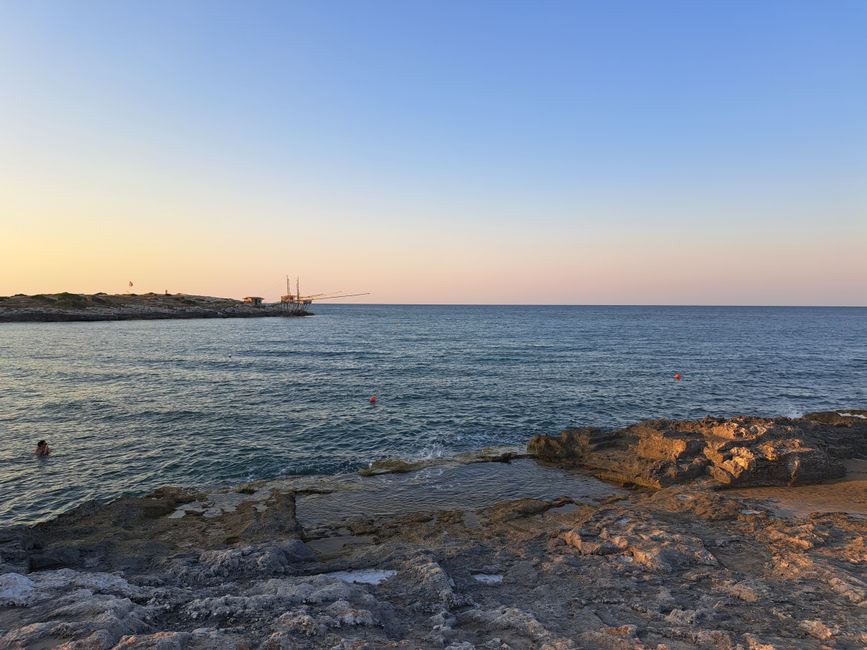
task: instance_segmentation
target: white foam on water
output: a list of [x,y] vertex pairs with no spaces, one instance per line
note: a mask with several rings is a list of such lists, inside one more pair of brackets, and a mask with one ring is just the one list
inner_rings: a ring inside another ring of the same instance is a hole
[[348,583],[378,585],[396,574],[395,570],[385,570],[367,569],[365,570],[341,571],[322,574],[324,576],[336,578]]
[[836,414],[842,417],[852,417],[862,419],[867,419],[867,416],[866,416],[862,414],[842,413],[839,412]]
[[500,584],[503,579],[503,575],[487,574],[474,574],[472,577],[478,582],[482,584],[489,585],[493,585]]

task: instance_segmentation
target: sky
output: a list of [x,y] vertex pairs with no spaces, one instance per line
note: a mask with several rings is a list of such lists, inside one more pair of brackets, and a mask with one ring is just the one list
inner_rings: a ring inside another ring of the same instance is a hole
[[0,294],[66,292],[150,291],[275,298],[285,290],[285,275],[301,276],[302,292],[371,292],[352,301],[381,303],[867,305],[867,3],[862,0],[552,1],[362,0],[293,2],[0,0]]

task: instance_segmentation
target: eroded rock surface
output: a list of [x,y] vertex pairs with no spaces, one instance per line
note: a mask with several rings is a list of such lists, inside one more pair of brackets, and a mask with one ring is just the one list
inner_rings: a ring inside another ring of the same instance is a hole
[[621,483],[657,488],[686,483],[705,477],[727,487],[746,487],[819,483],[844,476],[845,470],[842,460],[867,453],[867,411],[852,410],[841,413],[813,413],[797,419],[779,418],[737,417],[728,419],[712,418],[690,421],[648,420],[613,432],[592,428],[567,429],[558,436],[536,436],[528,443],[528,451],[542,460],[585,467],[600,477]]
[[[706,479],[689,484],[582,499],[568,493],[557,499],[524,498],[470,511],[459,508],[379,517],[349,515],[341,523],[305,531],[296,518],[293,494],[257,485],[213,494],[167,488],[145,499],[123,499],[106,506],[89,506],[34,528],[3,532],[0,562],[0,648],[135,649],[310,649],[449,648],[453,650],[679,649],[862,648],[867,644],[867,518],[844,511],[786,515],[745,491],[719,491]],[[646,452],[699,458],[689,423],[677,435],[657,444],[648,432]],[[738,431],[747,424],[735,420],[729,439],[746,440]]]

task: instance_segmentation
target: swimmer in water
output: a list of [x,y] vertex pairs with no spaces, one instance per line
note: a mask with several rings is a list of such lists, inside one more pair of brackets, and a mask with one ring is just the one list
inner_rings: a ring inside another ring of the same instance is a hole
[[39,457],[44,457],[49,455],[51,450],[50,449],[47,442],[44,440],[40,440],[37,444],[34,454]]

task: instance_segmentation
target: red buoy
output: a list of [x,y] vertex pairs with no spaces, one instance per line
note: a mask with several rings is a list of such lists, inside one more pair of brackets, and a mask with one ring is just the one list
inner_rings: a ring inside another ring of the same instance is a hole
[[376,396],[372,396],[368,399],[371,404],[375,404],[377,402],[377,398]]
[[681,378],[681,377],[680,373],[675,373],[674,375],[674,379],[675,381],[679,381]]

